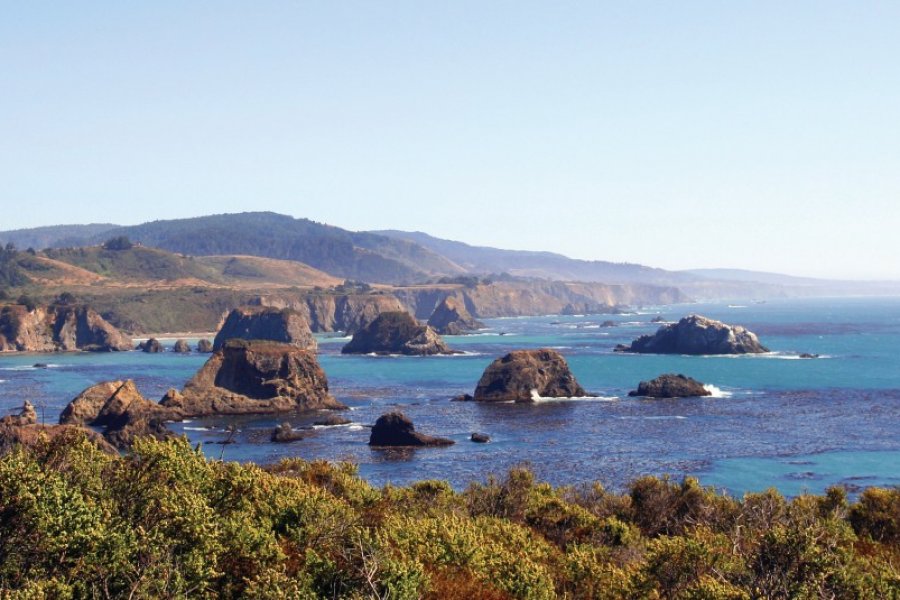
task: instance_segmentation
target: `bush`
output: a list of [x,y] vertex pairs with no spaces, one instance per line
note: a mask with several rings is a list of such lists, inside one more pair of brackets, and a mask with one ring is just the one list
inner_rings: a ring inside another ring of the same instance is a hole
[[109,239],[102,245],[105,250],[117,251],[128,250],[135,246],[127,236],[118,236]]

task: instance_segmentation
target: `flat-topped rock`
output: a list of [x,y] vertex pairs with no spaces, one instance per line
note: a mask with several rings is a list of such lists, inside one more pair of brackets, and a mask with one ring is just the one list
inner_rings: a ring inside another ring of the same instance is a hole
[[266,307],[241,307],[231,311],[214,339],[213,351],[221,349],[227,340],[233,339],[254,340],[265,340],[284,343],[308,350],[316,350],[317,343],[304,316],[295,310]]
[[484,402],[532,402],[536,397],[583,397],[587,395],[584,389],[579,385],[562,355],[551,349],[514,351],[494,361],[487,367],[478,383],[474,393],[474,400]]
[[637,389],[629,392],[629,396],[634,396],[658,398],[697,397],[710,396],[711,392],[705,388],[703,383],[694,379],[681,374],[665,374],[649,381],[641,381]]
[[342,354],[392,354],[417,355],[455,354],[430,326],[420,324],[413,316],[406,312],[395,311],[380,314],[376,319],[354,335],[351,341],[342,348]]
[[484,324],[474,318],[466,308],[464,301],[452,296],[448,296],[439,303],[430,317],[427,324],[433,328],[436,332],[442,335],[459,335],[483,328]]
[[392,412],[380,416],[373,427],[370,436],[369,445],[385,447],[394,446],[446,446],[454,444],[453,440],[431,436],[416,432],[412,421],[401,412]]
[[623,352],[667,354],[706,355],[761,353],[768,352],[767,348],[762,345],[755,334],[743,327],[730,325],[698,315],[692,315],[681,319],[676,323],[663,326],[655,334],[642,336],[634,341],[628,346],[619,346],[615,350]]
[[186,416],[196,416],[246,414],[271,414],[297,410],[340,409],[347,408],[329,394],[327,376],[319,365],[314,351],[283,343],[257,340],[251,341],[232,339],[214,353],[180,392],[171,390],[162,401],[162,405],[179,411]]

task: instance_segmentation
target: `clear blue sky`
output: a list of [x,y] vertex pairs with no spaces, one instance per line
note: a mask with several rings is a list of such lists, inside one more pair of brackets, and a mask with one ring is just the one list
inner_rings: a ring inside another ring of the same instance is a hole
[[0,230],[63,223],[110,222],[121,223],[249,210],[272,210],[354,229],[407,228],[476,244],[557,251],[575,257],[637,262],[668,268],[737,267],[822,276],[900,279],[900,2],[309,2],[52,2],[0,1]]

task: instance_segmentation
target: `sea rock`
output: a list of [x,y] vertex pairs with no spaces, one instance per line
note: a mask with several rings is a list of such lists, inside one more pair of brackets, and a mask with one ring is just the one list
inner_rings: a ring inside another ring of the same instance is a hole
[[463,402],[474,401],[475,397],[470,394],[464,393],[453,397],[450,401],[457,402]]
[[705,355],[763,353],[769,351],[759,341],[755,334],[740,326],[733,326],[698,315],[692,315],[682,319],[677,323],[663,326],[655,334],[642,336],[627,346],[617,347],[618,351],[638,353]]
[[486,443],[490,442],[491,437],[487,434],[481,433],[471,433],[470,439],[472,442],[479,443]]
[[186,416],[249,414],[271,414],[296,410],[339,409],[347,408],[329,394],[327,377],[319,365],[314,352],[288,344],[268,341],[231,339],[212,355],[180,393],[172,389],[161,402],[163,406],[177,410]]
[[205,338],[198,341],[196,349],[198,353],[213,353],[213,345],[211,341]]
[[815,353],[801,353],[800,355],[799,353],[799,358],[804,359],[815,359],[820,357],[820,355]]
[[16,427],[37,424],[37,414],[34,407],[30,402],[26,400],[23,405],[18,414],[9,415],[0,418],[0,426],[11,426]]
[[165,439],[173,436],[165,425],[165,421],[181,420],[180,412],[160,405],[142,396],[132,380],[104,382],[90,387],[77,396],[64,410],[60,417],[60,424],[90,425],[104,428],[103,435],[105,439],[117,448],[128,448],[137,437],[151,436],[158,439]]
[[655,317],[649,322],[654,323],[660,323],[665,322],[665,318],[660,315],[659,315]]
[[317,344],[306,319],[298,312],[288,309],[279,309],[267,307],[242,307],[231,311],[215,338],[212,350],[219,350],[229,339],[262,340],[286,343],[307,350],[316,350]]
[[427,322],[436,332],[442,335],[459,335],[483,328],[484,324],[478,321],[470,314],[462,300],[452,296],[448,296],[437,306]]
[[131,339],[106,321],[90,307],[65,305],[46,307],[38,307],[30,311],[25,306],[12,305],[0,308],[0,350],[11,351],[43,352],[84,350],[85,351],[126,351],[132,348]]
[[612,320],[604,320],[600,325],[601,328],[606,328],[617,327],[618,323]]
[[711,392],[705,388],[703,383],[681,374],[664,374],[650,381],[641,381],[637,389],[629,392],[629,396],[635,396],[659,398],[697,397],[710,396]]
[[343,354],[389,354],[422,355],[449,354],[454,353],[430,326],[420,324],[407,312],[398,311],[383,313],[365,328],[355,334],[352,339],[342,349]]
[[351,420],[336,414],[331,414],[318,419],[313,422],[313,426],[330,426],[347,425],[351,423]]
[[146,353],[159,353],[164,351],[162,344],[155,338],[151,338],[139,343],[136,349]]
[[251,304],[294,310],[302,314],[307,320],[311,329],[316,332],[327,332],[342,331],[350,335],[360,330],[376,319],[381,313],[407,310],[404,306],[394,295],[380,293],[352,293],[348,294],[316,293],[305,294],[298,298],[282,296],[261,296],[253,300]]
[[124,380],[101,382],[84,390],[64,408],[59,419],[59,424],[66,424],[87,425],[92,423],[97,417],[105,404],[124,384]]
[[416,432],[412,421],[400,412],[392,412],[380,416],[373,427],[370,436],[369,445],[374,446],[445,446],[454,444],[453,440],[435,437]]
[[184,339],[180,339],[175,342],[173,348],[173,352],[177,353],[184,354],[190,353],[191,350],[189,344]]
[[304,439],[305,435],[302,433],[294,430],[289,422],[285,422],[274,428],[270,438],[272,442],[285,443],[297,441]]
[[475,389],[474,400],[484,402],[533,402],[535,394],[541,397],[582,397],[587,395],[584,389],[579,385],[561,354],[549,349],[514,351],[492,362],[484,372]]

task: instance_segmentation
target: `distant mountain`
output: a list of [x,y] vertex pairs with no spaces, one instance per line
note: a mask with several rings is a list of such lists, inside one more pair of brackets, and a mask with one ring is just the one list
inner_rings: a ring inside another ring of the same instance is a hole
[[109,237],[122,235],[145,245],[196,256],[221,255],[249,255],[298,261],[339,277],[369,282],[390,283],[414,283],[436,275],[450,275],[462,273],[462,269],[443,257],[421,246],[370,233],[358,233],[311,221],[269,212],[252,212],[173,220],[163,220],[105,231],[93,238],[93,242],[98,243]]
[[697,269],[685,270],[681,272],[705,279],[720,281],[751,282],[755,282],[776,285],[821,285],[829,283],[829,280],[794,276],[782,274],[739,269],[709,268],[707,269]]
[[0,232],[0,244],[5,245],[10,242],[20,249],[32,248],[38,250],[49,248],[82,246],[97,237],[120,226],[112,224],[88,224],[86,225],[59,225]]
[[471,273],[485,274],[506,272],[512,275],[556,280],[616,283],[648,283],[660,285],[675,285],[696,280],[697,276],[687,273],[674,272],[635,264],[580,260],[549,252],[508,250],[473,245],[437,238],[422,232],[410,232],[394,230],[384,230],[371,232],[380,235],[416,243],[446,257]]

